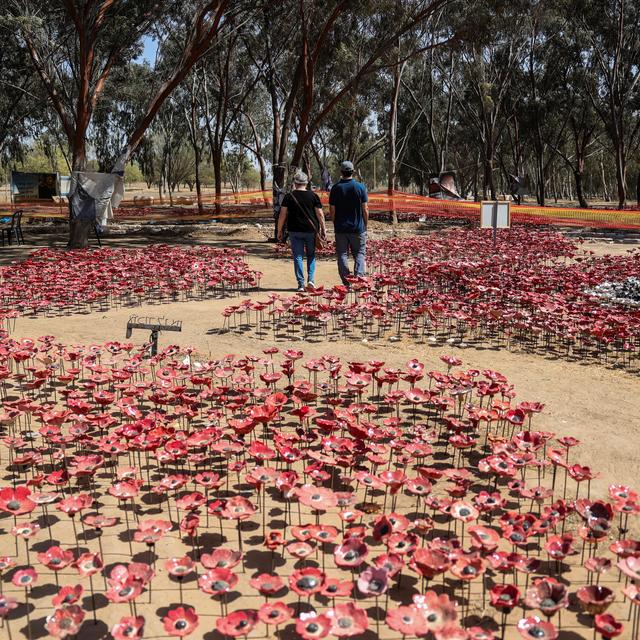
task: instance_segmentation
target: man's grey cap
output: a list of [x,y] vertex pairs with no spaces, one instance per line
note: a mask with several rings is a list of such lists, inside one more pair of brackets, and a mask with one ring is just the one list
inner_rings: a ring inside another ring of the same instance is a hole
[[309,180],[307,174],[300,170],[295,173],[294,178],[294,183],[297,184],[307,184]]
[[340,168],[342,172],[353,172],[354,170],[354,166],[352,162],[347,160],[341,163]]

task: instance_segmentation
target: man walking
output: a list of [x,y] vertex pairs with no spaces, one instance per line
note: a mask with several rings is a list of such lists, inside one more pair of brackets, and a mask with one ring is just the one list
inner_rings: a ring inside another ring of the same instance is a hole
[[329,201],[330,207],[330,214],[334,222],[336,252],[339,274],[344,285],[348,287],[350,283],[345,279],[350,275],[349,262],[349,248],[354,258],[354,275],[359,276],[365,275],[366,243],[366,232],[368,221],[368,196],[366,187],[353,178],[354,166],[351,161],[345,161],[341,163],[341,180],[331,188]]

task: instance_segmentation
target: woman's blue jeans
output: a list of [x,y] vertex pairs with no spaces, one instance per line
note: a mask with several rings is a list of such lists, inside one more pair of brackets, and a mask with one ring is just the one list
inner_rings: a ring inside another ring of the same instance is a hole
[[294,265],[295,276],[299,287],[304,287],[305,283],[303,259],[306,249],[308,282],[315,282],[315,271],[316,267],[315,248],[315,233],[311,232],[289,232]]

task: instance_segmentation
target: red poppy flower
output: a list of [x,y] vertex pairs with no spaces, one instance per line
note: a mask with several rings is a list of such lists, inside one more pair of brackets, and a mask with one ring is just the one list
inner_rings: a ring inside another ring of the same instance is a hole
[[486,567],[483,558],[470,556],[468,557],[462,556],[455,559],[455,560],[448,570],[457,578],[461,580],[472,580],[484,574]]
[[16,599],[12,597],[2,594],[0,594],[0,618],[6,618],[10,612],[18,607],[18,603]]
[[301,526],[295,526],[291,527],[291,533],[296,540],[301,541],[307,541],[313,537],[313,525],[303,525]]
[[150,545],[155,544],[164,537],[165,534],[171,530],[173,526],[171,522],[163,520],[153,520],[143,520],[138,523],[138,528],[134,533],[134,540],[137,542],[142,542]]
[[277,602],[273,603],[266,603],[261,606],[257,613],[258,619],[267,625],[272,625],[279,626],[289,621],[294,616],[294,610],[282,602]]
[[323,589],[324,583],[326,577],[325,573],[314,567],[306,567],[295,572],[289,576],[289,586],[296,593],[301,596],[308,596],[319,592]]
[[455,602],[452,602],[446,594],[439,595],[432,590],[428,590],[424,595],[413,595],[413,602],[416,607],[423,616],[425,620],[428,630],[436,633],[448,627],[452,626],[456,623],[458,615]]
[[15,560],[9,556],[0,556],[0,574],[9,569],[13,568],[16,564]]
[[142,592],[143,586],[141,582],[140,582],[129,577],[121,581],[111,581],[111,586],[105,593],[105,595],[110,602],[118,603],[134,601]]
[[358,567],[364,562],[368,554],[368,546],[358,538],[350,538],[334,549],[334,558],[335,562],[338,567]]
[[82,519],[83,523],[92,528],[99,530],[110,527],[114,526],[119,522],[118,518],[114,517],[109,517],[97,514],[93,515],[85,515]]
[[230,569],[236,566],[240,563],[243,554],[241,552],[222,547],[216,549],[210,554],[201,554],[200,561],[205,568],[210,569]]
[[284,583],[280,576],[263,573],[249,580],[249,584],[255,589],[265,596],[273,595],[284,588]]
[[283,535],[281,531],[268,531],[264,539],[264,544],[269,550],[274,551],[280,546],[284,545],[285,541]]
[[615,597],[614,593],[607,587],[600,585],[588,585],[579,588],[576,594],[578,601],[583,609],[590,615],[594,616],[598,614],[602,614],[611,604]]
[[389,553],[399,555],[404,555],[413,553],[417,547],[418,543],[418,539],[416,535],[412,533],[392,533],[386,540],[386,545]]
[[610,614],[599,614],[594,617],[594,622],[595,630],[607,639],[619,636],[624,631],[624,626]]
[[325,511],[333,507],[337,506],[337,499],[334,492],[329,489],[306,484],[296,490],[296,495],[301,503],[317,511]]
[[118,482],[108,488],[108,493],[120,500],[132,499],[138,495],[139,491],[139,484],[134,480],[130,480],[126,481]]
[[180,520],[179,526],[180,530],[188,535],[188,536],[193,537],[197,534],[197,530],[200,525],[200,517],[194,513],[190,512]]
[[499,534],[494,530],[487,527],[474,525],[469,527],[467,530],[471,537],[473,546],[491,552],[497,548],[500,540]]
[[213,595],[219,595],[231,591],[236,585],[238,581],[238,576],[232,572],[227,568],[218,568],[214,569],[210,569],[199,577],[198,582],[199,588],[204,592]]
[[558,636],[558,632],[552,623],[543,621],[538,616],[533,616],[519,620],[517,626],[517,630],[522,638],[526,640],[531,640],[531,638],[537,638],[541,640],[557,640]]
[[83,553],[72,565],[77,568],[79,574],[86,577],[93,575],[99,572],[103,569],[104,565],[101,555],[98,553]]
[[17,570],[14,574],[11,579],[12,583],[17,587],[23,587],[21,588],[31,587],[37,583],[38,579],[38,575],[36,571],[31,568]]
[[218,473],[208,472],[197,473],[194,479],[195,483],[209,489],[221,487],[224,483],[224,479],[222,479]]
[[37,522],[31,522],[17,525],[11,528],[11,534],[17,537],[19,537],[25,540],[29,539],[33,537],[37,534],[41,527]]
[[55,597],[52,600],[52,604],[56,607],[63,605],[74,604],[79,600],[83,592],[83,587],[79,584],[74,586],[68,586],[62,587]]
[[93,503],[93,498],[88,494],[76,494],[68,497],[56,504],[56,508],[61,511],[72,517],[80,511],[90,507]]
[[553,536],[548,539],[544,546],[545,549],[552,558],[556,560],[561,560],[569,555],[577,553],[573,547],[573,536],[570,534],[562,534],[564,535]]
[[612,552],[619,558],[625,558],[631,556],[640,557],[640,540],[623,539],[611,543],[609,547]]
[[640,588],[632,583],[623,589],[623,593],[631,602],[633,604],[640,607]]
[[223,508],[220,513],[223,518],[230,519],[245,520],[251,517],[256,511],[256,507],[248,500],[240,496],[234,496],[226,500]]
[[26,486],[19,486],[15,488],[6,487],[0,490],[0,510],[15,515],[21,515],[32,512],[37,504],[30,499],[31,492]]
[[383,594],[387,591],[389,578],[387,571],[385,569],[376,567],[369,567],[360,573],[357,582],[358,589],[364,596],[378,596]]
[[404,472],[398,470],[394,471],[387,470],[378,475],[379,478],[386,486],[390,488],[390,493],[393,495],[397,493],[404,484],[407,478]]
[[344,604],[339,604],[327,611],[327,616],[331,623],[330,633],[338,637],[349,637],[359,635],[365,632],[368,628],[368,617],[366,611],[357,607],[354,603],[349,602]]
[[299,559],[303,559],[308,557],[315,551],[315,547],[305,542],[294,542],[286,545],[286,550],[294,557]]
[[338,529],[330,525],[310,525],[311,537],[315,540],[323,543],[326,542],[334,542],[338,535]]
[[49,547],[46,552],[37,553],[38,560],[48,568],[55,571],[58,571],[66,567],[73,562],[74,558],[72,551],[66,551],[56,545]]
[[419,637],[428,634],[428,629],[426,621],[420,610],[413,604],[408,606],[400,606],[395,609],[391,609],[387,611],[386,622],[391,629],[400,633],[404,636],[415,636]]
[[114,638],[114,640],[140,640],[143,638],[145,619],[143,616],[125,616],[111,628],[111,634]]
[[594,556],[585,560],[584,566],[587,571],[594,573],[603,573],[610,570],[613,565],[612,561],[607,558]]
[[53,613],[47,616],[45,626],[50,635],[59,638],[64,638],[75,635],[79,632],[85,613],[80,606],[73,604],[57,608]]
[[219,632],[226,636],[234,637],[247,636],[253,629],[258,619],[256,611],[252,610],[236,611],[218,619],[216,622],[216,627]]
[[450,510],[452,517],[466,523],[468,523],[478,518],[479,514],[478,510],[470,504],[460,501],[452,503]]
[[548,617],[554,614],[559,610],[568,606],[569,602],[567,589],[565,585],[550,577],[534,579],[532,586],[527,590],[525,600],[526,605],[534,609],[539,609]]
[[416,570],[421,575],[431,580],[435,575],[445,572],[451,564],[448,556],[440,552],[425,548],[420,548],[416,550],[410,562],[410,566]]
[[354,587],[354,583],[351,581],[343,581],[333,578],[326,578],[322,589],[320,593],[325,596],[330,598],[343,597],[350,597]]
[[184,637],[194,632],[199,623],[197,615],[192,607],[183,607],[181,606],[168,611],[166,616],[162,619],[166,633],[170,636]]
[[195,570],[195,563],[187,555],[179,558],[170,558],[165,563],[165,568],[170,575],[178,578],[182,578]]
[[632,556],[627,556],[629,557],[624,557],[617,562],[618,567],[625,575],[629,576],[632,580],[636,581],[640,580],[640,557]]
[[490,593],[491,604],[498,609],[504,609],[509,611],[518,605],[521,595],[519,590],[516,586],[509,584],[496,584],[491,588]]
[[201,507],[206,503],[206,499],[204,495],[198,492],[193,492],[183,496],[176,501],[176,506],[181,510],[193,511]]
[[376,567],[386,570],[390,578],[398,574],[404,568],[404,561],[403,556],[396,554],[383,554],[374,558],[373,562]]
[[295,631],[301,636],[303,640],[319,640],[326,637],[329,633],[331,628],[331,621],[326,614],[318,614],[314,612],[306,613],[304,612],[300,614],[299,618],[296,622]]

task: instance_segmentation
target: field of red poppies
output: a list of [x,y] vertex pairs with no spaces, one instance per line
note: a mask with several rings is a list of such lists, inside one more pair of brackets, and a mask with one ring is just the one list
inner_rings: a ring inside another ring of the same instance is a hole
[[[46,334],[35,340],[15,338],[10,317],[52,315],[58,329],[75,317],[122,306],[166,302],[178,309],[259,286],[261,274],[243,252],[212,247],[150,246],[144,249],[106,249],[78,254],[45,250],[1,271],[6,325],[0,336],[0,540],[0,637],[154,638],[158,637],[225,638],[424,638],[441,640],[507,638],[637,638],[640,624],[640,538],[638,493],[612,476],[603,484],[598,460],[586,464],[574,428],[543,426],[545,397],[521,397],[511,381],[492,365],[495,355],[483,353],[487,368],[472,368],[458,355],[439,353],[439,366],[427,366],[418,348],[432,336],[509,345],[530,335],[550,349],[567,346],[569,327],[576,325],[569,351],[572,358],[619,360],[634,366],[639,318],[633,307],[596,298],[588,291],[605,280],[624,279],[637,270],[639,255],[595,257],[556,234],[515,230],[496,247],[458,231],[371,244],[370,278],[290,298],[258,291],[241,313],[227,313],[226,324],[247,330],[257,321],[268,339],[247,353],[204,356],[202,348],[172,345],[150,359],[147,345],[114,339],[85,345]],[[382,357],[354,359],[348,352],[354,338],[381,338],[392,334],[417,347],[415,356],[393,366]],[[310,355],[304,344],[329,339],[325,355]],[[101,283],[92,302],[82,301],[92,282]]]
[[370,276],[352,280],[349,288],[338,286],[290,296],[271,295],[266,299],[231,305],[226,311],[226,326],[232,329],[253,329],[273,339],[286,340],[296,335],[311,340],[333,337],[374,340],[390,337],[418,342],[433,340],[506,347],[519,346],[544,354],[550,352],[577,359],[589,358],[631,366],[636,366],[640,345],[640,308],[604,300],[593,295],[593,288],[605,281],[622,282],[640,272],[640,250],[630,250],[627,256],[593,256],[557,232],[539,232],[517,228],[500,233],[495,248],[489,231],[459,229],[422,236],[370,242],[368,254]]
[[185,248],[159,244],[139,249],[103,249],[78,252],[43,249],[33,252],[28,259],[0,268],[0,324],[18,316],[44,313],[49,315],[87,313],[106,310],[113,306],[138,306],[147,302],[160,303],[218,297],[233,296],[259,286],[261,274],[249,268],[243,251],[200,246]]
[[[637,615],[629,623],[606,612],[614,601],[638,602],[639,543],[627,535],[638,511],[637,494],[629,487],[612,484],[605,499],[594,499],[589,486],[597,470],[571,462],[576,439],[536,430],[536,416],[545,406],[537,400],[514,402],[514,389],[498,371],[465,369],[457,358],[442,356],[443,371],[427,371],[417,359],[396,370],[380,362],[344,362],[335,357],[307,361],[301,351],[268,348],[260,355],[201,362],[194,353],[172,347],[148,361],[134,345],[114,342],[90,348],[66,347],[45,336],[35,342],[2,340],[3,458],[9,481],[0,492],[3,530],[16,540],[4,548],[2,609],[6,631],[17,624],[58,637],[88,633],[95,621],[116,620],[110,632],[116,639],[142,637],[143,625],[151,635],[185,636],[215,629],[226,638],[292,630],[302,638],[361,636],[366,631],[386,635],[485,638],[503,635],[507,619],[517,611],[516,630],[525,638],[556,638],[563,627],[595,628],[606,638],[636,627]],[[138,604],[157,603],[157,614],[152,620],[137,614]],[[570,582],[578,570],[587,576],[585,584]]]

